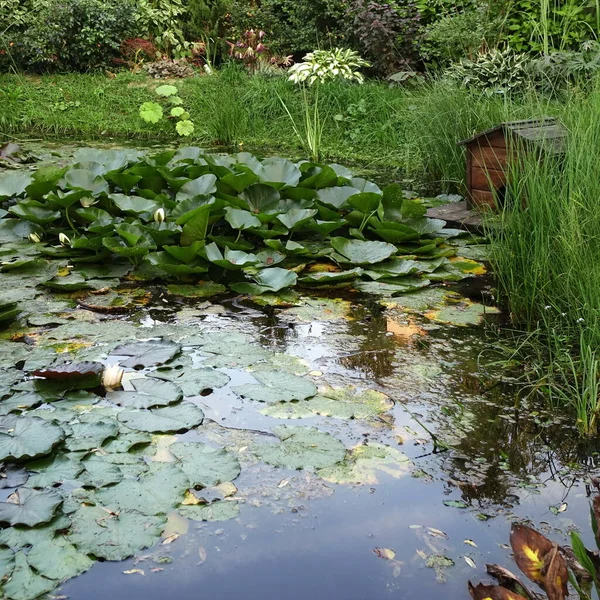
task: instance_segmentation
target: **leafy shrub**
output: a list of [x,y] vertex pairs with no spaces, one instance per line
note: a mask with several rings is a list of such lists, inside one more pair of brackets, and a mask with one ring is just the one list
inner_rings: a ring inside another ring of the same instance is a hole
[[272,41],[271,48],[274,53],[285,55],[290,54],[302,54],[314,48],[337,46],[347,39],[347,0],[262,0],[258,2],[249,2],[249,0],[233,0],[229,21],[231,37],[238,38],[245,30],[264,30]]
[[387,2],[376,2],[372,0],[354,0],[349,12],[353,20],[352,24],[353,36],[357,46],[360,50],[371,62],[377,72],[384,75],[390,75],[399,71],[413,68],[417,61],[415,49],[415,42],[420,24],[420,15],[415,3],[411,0],[400,4],[394,1]]
[[494,50],[479,54],[472,59],[464,59],[450,67],[446,72],[449,77],[464,87],[479,90],[488,94],[501,93],[508,94],[524,87],[529,80],[528,75],[530,60],[526,55],[513,53],[509,48],[505,50]]
[[226,15],[230,9],[232,4],[231,0],[188,0],[187,7],[187,14],[183,26],[183,31],[187,39],[192,40],[199,40],[206,36],[215,38],[221,34],[221,30]]
[[131,0],[53,0],[39,12],[36,19],[28,28],[19,42],[15,44],[15,54],[17,62],[36,70],[72,71],[88,71],[112,65],[119,56],[123,40],[134,37],[137,32],[136,22],[138,15],[136,7]]
[[182,23],[187,11],[184,0],[136,0],[140,12],[139,17],[139,23],[143,31],[149,33],[160,50],[169,56],[180,57],[187,49]]
[[293,65],[289,71],[289,79],[295,83],[305,83],[312,84],[317,81],[322,83],[339,79],[363,83],[364,78],[359,69],[369,65],[369,63],[360,57],[357,52],[349,49],[334,48],[333,50],[317,50],[306,55],[303,62]]
[[150,62],[155,60],[159,54],[158,50],[152,41],[141,38],[131,38],[123,41],[120,48],[121,58],[115,60],[117,64],[127,65],[131,70],[136,71],[145,63]]

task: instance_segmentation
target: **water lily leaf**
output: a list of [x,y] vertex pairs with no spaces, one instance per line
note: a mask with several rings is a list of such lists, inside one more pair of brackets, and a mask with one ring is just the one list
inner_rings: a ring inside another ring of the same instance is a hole
[[42,488],[51,487],[69,481],[75,480],[80,473],[84,470],[83,464],[67,455],[61,453],[55,456],[38,460],[27,464],[27,468],[32,474],[29,479],[28,487],[35,488]]
[[280,194],[278,190],[269,185],[257,183],[246,188],[239,196],[246,201],[250,213],[268,215],[274,216],[285,209],[280,204]]
[[322,387],[318,395],[304,402],[281,404],[276,404],[261,411],[265,415],[277,418],[302,418],[320,415],[344,419],[367,419],[375,417],[392,409],[395,403],[384,394],[374,390],[357,390],[353,385],[344,388]]
[[61,212],[49,209],[39,202],[34,200],[29,200],[21,202],[9,208],[9,212],[20,218],[39,225],[46,225],[54,222],[61,218]]
[[316,387],[310,380],[287,373],[272,371],[263,371],[253,373],[253,377],[260,383],[256,384],[246,384],[234,387],[233,390],[240,396],[254,400],[270,403],[285,402],[289,402],[293,400],[304,400],[316,395],[317,391]]
[[96,379],[99,385],[104,369],[104,364],[97,362],[77,362],[73,363],[66,363],[33,371],[32,375],[46,379],[57,380],[62,381],[66,380],[91,379]]
[[300,180],[302,174],[299,168],[292,162],[288,160],[280,158],[268,158],[263,160],[261,166],[255,172],[261,182],[269,184],[278,189],[285,187],[296,187]]
[[226,501],[219,501],[206,506],[196,505],[187,505],[178,507],[178,513],[188,519],[195,521],[202,521],[217,522],[237,518],[239,514],[239,506],[238,502]]
[[338,440],[329,434],[312,427],[296,427],[278,426],[272,431],[280,438],[281,442],[277,444],[264,444],[256,448],[255,452],[260,459],[272,465],[294,469],[320,469],[331,466],[343,460],[346,453],[344,445]]
[[0,200],[7,198],[12,198],[16,196],[20,196],[32,182],[33,178],[30,172],[14,170],[9,170],[0,174]]
[[239,475],[241,470],[239,462],[235,457],[224,450],[212,448],[202,443],[177,442],[169,446],[169,451],[180,460],[179,467],[187,475],[192,487],[198,486],[207,487],[234,480]]
[[42,491],[25,488],[19,488],[11,498],[11,500],[14,496],[14,501],[4,502],[0,502],[0,522],[8,523],[11,525],[26,525],[31,527],[51,521],[59,505],[63,503],[63,498],[61,494],[53,490]]
[[176,202],[181,202],[192,197],[211,195],[217,191],[216,183],[218,178],[213,174],[206,174],[189,181],[182,186],[176,196]]
[[[180,371],[170,371],[160,370],[153,373],[154,377],[174,382],[183,392],[186,397],[201,395],[208,390],[218,389],[226,385],[230,381],[230,377],[226,374],[211,368],[193,368]],[[245,346],[240,352],[244,352]]]
[[459,304],[451,304],[426,312],[425,316],[430,319],[437,322],[458,326],[475,326],[481,324],[487,314],[497,314],[501,311],[496,307],[491,307],[467,301]]
[[379,194],[371,192],[362,192],[349,197],[347,200],[347,205],[363,213],[371,213],[375,211],[380,204],[382,196]]
[[329,187],[318,191],[317,196],[318,200],[324,204],[332,207],[338,210],[347,206],[347,199],[361,192],[356,188],[348,186],[337,187]]
[[101,176],[88,169],[71,168],[64,174],[64,181],[67,187],[72,190],[84,190],[91,193],[94,196],[109,192],[109,183]]
[[390,244],[384,242],[352,240],[341,237],[335,237],[331,239],[331,245],[339,255],[335,257],[342,262],[347,262],[360,265],[372,264],[384,261],[397,252],[396,247]]
[[119,405],[132,408],[150,408],[156,406],[165,406],[172,403],[180,401],[183,397],[182,390],[173,383],[151,378],[140,378],[129,380],[135,391],[123,391],[111,392],[106,395],[107,400]]
[[353,287],[357,290],[366,294],[385,296],[389,297],[414,291],[427,286],[432,282],[426,279],[418,279],[409,277],[405,277],[390,283],[383,281],[358,281],[353,283]]
[[15,562],[15,558],[14,553],[11,549],[7,548],[0,548],[0,582],[4,582],[12,572],[14,568]]
[[454,500],[448,500],[443,502],[444,505],[448,507],[455,508],[464,509],[468,508],[469,505],[462,501]]
[[163,115],[163,109],[161,105],[155,102],[145,102],[140,106],[139,113],[140,117],[146,122],[153,123],[158,123],[162,119]]
[[319,212],[315,209],[311,209],[293,208],[285,213],[277,216],[277,220],[283,224],[287,228],[291,231],[300,227],[307,222]]
[[159,540],[163,525],[166,521],[165,517],[147,516],[135,511],[123,511],[118,514],[108,512],[97,506],[82,505],[72,516],[72,533],[67,539],[72,543],[82,552],[96,557],[114,561],[121,561],[150,546]]
[[118,434],[118,423],[114,420],[106,420],[101,422],[89,423],[73,423],[63,426],[68,436],[65,442],[65,447],[71,451],[90,450],[101,447],[104,442],[108,439],[114,437]]
[[6,465],[0,471],[0,489],[19,487],[27,482],[29,478],[29,474],[26,469],[12,465]]
[[[86,470],[80,475],[79,480],[84,486],[89,486],[99,488],[118,483],[123,480],[123,474],[119,466],[107,461],[101,456],[96,456],[81,462],[82,469]],[[131,446],[136,444],[130,439],[120,451],[123,452],[128,452]],[[111,447],[110,444],[105,447],[106,451],[118,452],[120,450],[116,447]]]
[[372,443],[357,446],[350,451],[344,461],[336,465],[318,470],[318,475],[327,481],[335,483],[373,485],[378,483],[377,473],[384,473],[395,478],[400,478],[410,473],[412,464],[409,458],[403,453],[386,445]]
[[359,267],[345,271],[320,271],[308,273],[299,279],[300,282],[304,284],[327,284],[351,281],[362,275],[363,269]]
[[148,471],[144,472],[137,480],[131,479],[125,479],[116,485],[98,490],[95,495],[105,506],[115,512],[130,511],[137,511],[145,515],[152,516],[169,513],[172,509],[179,505],[183,499],[186,491],[191,486],[187,476],[181,469],[173,463],[165,463],[155,462],[150,464]]
[[225,293],[227,289],[224,285],[209,281],[200,281],[193,285],[173,284],[166,286],[169,293],[176,296],[180,296],[188,298],[206,298]]
[[180,354],[181,350],[181,345],[165,339],[158,339],[140,342],[135,342],[117,347],[109,354],[112,356],[125,356],[132,357],[121,363],[121,366],[135,369],[164,364]]
[[240,270],[246,267],[255,265],[258,261],[256,255],[247,253],[243,251],[231,250],[226,247],[223,255],[217,245],[214,242],[204,247],[203,254],[207,260],[220,267],[230,270]]
[[118,417],[120,421],[132,429],[140,431],[169,433],[187,430],[201,424],[204,418],[204,414],[202,410],[195,405],[189,402],[184,402],[177,405],[170,405],[166,407],[147,410],[127,411],[120,413]]
[[374,183],[367,180],[359,177],[355,177],[350,180],[351,185],[360,191],[360,192],[373,193],[377,194],[381,196],[382,192],[380,188]]
[[415,199],[405,199],[402,204],[401,211],[403,219],[418,219],[424,216],[427,212],[427,208],[423,202],[419,200]]
[[109,197],[118,208],[124,212],[139,215],[146,213],[153,213],[161,206],[157,203],[139,196],[130,196],[123,194],[111,194]]
[[292,271],[277,267],[262,269],[259,273],[253,276],[256,284],[248,283],[242,283],[229,285],[231,289],[239,293],[258,294],[266,292],[276,292],[287,287],[295,286],[297,279],[297,275]]
[[61,427],[36,417],[9,416],[0,420],[0,460],[23,460],[40,457],[47,454],[64,439],[65,434]]
[[94,562],[84,554],[80,553],[73,545],[60,538],[54,540],[42,542],[33,547],[27,556],[28,563],[32,567],[42,576],[59,581],[64,581],[74,577],[83,573],[93,566]]
[[261,222],[258,218],[248,211],[232,207],[227,207],[226,210],[225,219],[233,229],[243,230],[261,226]]
[[4,416],[14,412],[21,412],[35,408],[45,402],[45,397],[35,392],[22,392],[20,393],[16,393],[0,402],[0,415]]
[[38,597],[51,591],[56,587],[56,582],[35,573],[30,567],[24,552],[17,552],[14,558],[14,568],[10,580],[3,584],[3,591],[6,597],[12,600],[33,600]]

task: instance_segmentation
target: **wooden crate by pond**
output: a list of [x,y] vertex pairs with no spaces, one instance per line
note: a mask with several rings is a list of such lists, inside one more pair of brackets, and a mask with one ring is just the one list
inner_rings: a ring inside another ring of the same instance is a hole
[[502,123],[491,129],[481,132],[469,139],[458,142],[466,147],[466,163],[467,201],[472,208],[497,209],[497,202],[502,203],[507,182],[508,165],[512,159],[523,153],[539,150],[544,152],[561,153],[565,150],[566,128],[554,118],[545,118],[538,120],[527,120]]

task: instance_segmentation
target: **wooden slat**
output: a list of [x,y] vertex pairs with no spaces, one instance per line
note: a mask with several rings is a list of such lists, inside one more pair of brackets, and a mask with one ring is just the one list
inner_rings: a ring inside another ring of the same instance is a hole
[[506,148],[499,148],[480,146],[482,147],[474,147],[469,149],[468,154],[471,160],[471,165],[477,167],[482,167],[492,169],[501,170],[507,166],[507,152]]
[[506,184],[506,177],[503,171],[491,169],[486,169],[478,167],[471,167],[471,188],[474,189],[485,190],[498,189]]
[[496,204],[493,192],[476,189],[472,189],[470,194],[471,198],[471,202],[473,206],[481,210],[490,210],[488,209],[496,210]]
[[498,131],[478,139],[476,145],[479,145],[481,147],[489,146],[499,148],[506,148],[507,145],[505,135],[502,131]]

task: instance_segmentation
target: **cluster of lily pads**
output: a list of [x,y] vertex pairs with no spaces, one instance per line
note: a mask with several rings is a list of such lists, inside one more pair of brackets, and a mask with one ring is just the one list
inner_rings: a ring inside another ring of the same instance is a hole
[[[194,521],[218,521],[238,517],[240,499],[232,482],[240,475],[241,465],[235,452],[200,441],[197,436],[204,428],[204,414],[196,399],[229,384],[230,378],[220,367],[250,367],[255,381],[231,387],[237,396],[266,405],[263,414],[283,418],[300,418],[317,414],[348,418],[371,418],[391,409],[394,402],[379,392],[327,387],[318,390],[310,379],[295,374],[297,360],[287,368],[274,355],[240,335],[209,333],[185,338],[185,344],[161,338],[112,345],[106,362],[55,362],[42,366],[44,350],[23,362],[22,369],[0,369],[0,488],[12,493],[0,506],[0,580],[4,596],[13,600],[31,600],[54,589],[57,585],[88,570],[97,559],[121,561],[158,542],[173,514]],[[256,459],[277,467],[313,470],[324,480],[340,483],[365,483],[373,480],[373,468],[401,477],[410,470],[410,460],[399,451],[376,443],[348,450],[340,440],[313,427],[275,426],[272,441],[252,445],[251,451]],[[195,352],[203,361],[193,367],[189,356]],[[299,407],[289,414],[283,406]],[[189,432],[183,441],[175,434]],[[127,383],[121,383],[124,371]]]
[[[465,276],[464,264],[451,258],[457,250],[446,242],[459,231],[446,229],[444,221],[427,218],[425,203],[404,193],[396,183],[380,189],[376,184],[354,175],[347,168],[334,164],[296,163],[278,157],[261,160],[245,152],[232,155],[212,154],[191,146],[148,156],[140,151],[81,149],[75,155],[73,164],[63,167],[43,167],[34,172],[14,171],[0,175],[0,240],[7,233],[27,236],[41,255],[68,259],[71,264],[127,260],[145,277],[216,280],[238,293],[256,294],[275,292],[297,284],[314,287],[350,286],[367,293],[394,294],[415,290],[436,281],[458,280]],[[63,289],[77,289],[77,276],[63,274]]]

